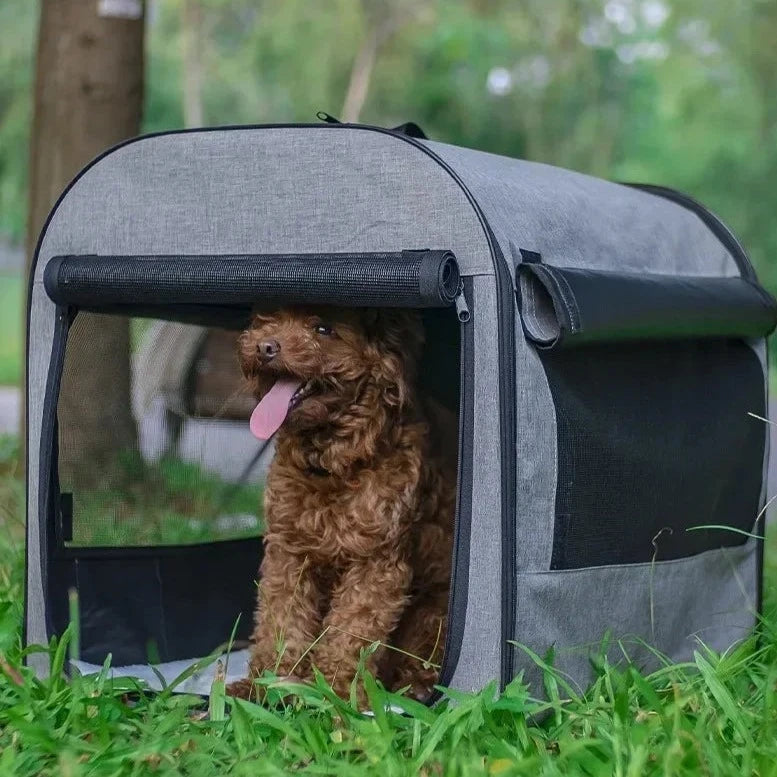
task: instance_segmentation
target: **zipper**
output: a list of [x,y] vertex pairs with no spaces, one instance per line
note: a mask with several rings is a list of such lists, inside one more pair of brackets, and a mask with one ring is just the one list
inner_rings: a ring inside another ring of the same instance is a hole
[[624,183],[624,185],[662,197],[678,204],[696,214],[731,254],[740,272],[741,276],[753,281],[758,279],[747,254],[742,245],[725,223],[697,200],[689,195],[671,188],[652,184],[630,183]]
[[503,495],[502,500],[502,557],[501,561],[502,611],[501,689],[513,679],[515,647],[513,643],[516,637],[517,575],[516,537],[517,531],[516,502],[517,478],[516,453],[517,443],[516,410],[515,310],[516,302],[513,278],[501,249],[487,221],[486,228],[494,258],[497,292],[497,309],[500,317],[498,342],[500,389],[500,444]]
[[462,323],[467,323],[470,319],[470,310],[466,299],[463,280],[461,280],[459,286],[459,290],[454,301],[455,308],[458,320]]
[[[460,386],[458,427],[459,441],[459,454],[457,458],[457,498],[451,566],[451,581],[456,580],[457,586],[450,585],[448,597],[448,624],[443,652],[442,665],[438,682],[439,686],[448,686],[452,680],[458,663],[462,639],[454,639],[455,626],[462,626],[465,620],[468,594],[473,484],[472,480],[473,448],[471,443],[467,446],[465,441],[473,438],[474,415],[471,400],[474,377],[474,334],[472,326],[468,325],[470,309],[466,302],[465,282],[462,278],[460,285],[460,293],[457,299],[457,313],[460,323]],[[431,705],[442,699],[442,692],[435,689],[426,703]],[[458,313],[458,304],[463,306],[467,317],[464,321]],[[466,284],[469,291],[473,281],[468,278]],[[464,473],[469,473],[470,477],[464,478]]]

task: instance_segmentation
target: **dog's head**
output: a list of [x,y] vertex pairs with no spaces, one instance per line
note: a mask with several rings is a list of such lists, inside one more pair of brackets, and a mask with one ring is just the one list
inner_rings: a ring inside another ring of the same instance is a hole
[[423,341],[423,333],[419,315],[412,311],[380,309],[349,309],[322,307],[285,309],[269,314],[256,314],[239,339],[239,357],[242,369],[260,403],[252,419],[252,429],[257,436],[268,437],[283,423],[297,429],[313,427],[333,420],[359,403],[368,406],[380,403],[387,407],[400,408],[408,402]]

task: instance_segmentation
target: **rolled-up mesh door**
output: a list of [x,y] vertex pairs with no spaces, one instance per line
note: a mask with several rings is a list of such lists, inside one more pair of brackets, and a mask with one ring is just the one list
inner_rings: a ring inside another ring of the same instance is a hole
[[522,321],[527,338],[540,348],[572,347],[580,345],[636,341],[699,340],[764,337],[773,331],[777,322],[777,302],[753,280],[737,277],[707,277],[629,273],[557,267],[537,262],[527,262],[518,266],[517,277],[522,307]]
[[437,308],[453,305],[459,291],[459,271],[454,254],[444,250],[407,250],[398,252],[266,255],[128,256],[71,255],[55,257],[47,266],[44,280],[47,293],[56,303],[91,310],[141,309],[162,306],[173,311],[177,308],[250,308],[258,305],[315,304],[374,307]]

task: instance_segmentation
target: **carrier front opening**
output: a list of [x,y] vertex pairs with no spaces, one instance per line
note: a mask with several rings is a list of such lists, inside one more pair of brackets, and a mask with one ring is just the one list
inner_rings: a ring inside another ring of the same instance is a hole
[[[138,676],[159,688],[158,672],[169,682],[198,658],[229,649],[228,681],[245,675],[245,658],[256,607],[258,571],[263,551],[265,477],[274,455],[274,439],[263,443],[252,434],[248,424],[257,403],[238,360],[239,339],[253,312],[305,305],[417,310],[425,340],[418,359],[417,392],[454,427],[437,431],[436,446],[456,449],[460,424],[464,422],[461,368],[466,339],[460,332],[471,314],[454,257],[447,251],[403,251],[369,256],[343,255],[280,257],[60,257],[49,263],[45,278],[48,295],[59,305],[43,434],[41,474],[49,635],[62,634],[69,621],[67,591],[76,589],[80,601],[81,671],[97,671],[109,654],[114,670]],[[214,673],[211,666],[181,685],[179,689],[207,693]],[[464,472],[459,454],[449,485],[458,506]]]

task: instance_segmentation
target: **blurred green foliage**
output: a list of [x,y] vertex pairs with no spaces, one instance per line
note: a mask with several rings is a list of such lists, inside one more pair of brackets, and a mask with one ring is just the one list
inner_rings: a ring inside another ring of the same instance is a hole
[[[256,0],[199,0],[202,116],[207,124],[314,121],[318,109],[340,116],[356,56],[371,35],[379,42],[359,120],[386,126],[414,119],[435,139],[555,164],[614,179],[656,182],[684,189],[714,208],[744,241],[768,286],[777,290],[777,187],[777,3],[772,0],[358,0],[260,2]],[[37,4],[29,0],[4,0],[0,5],[0,233],[19,241],[24,230],[27,141],[31,100],[31,77]],[[148,52],[145,130],[179,127],[184,121],[183,0],[157,0],[148,4]]]
[[23,319],[22,312],[24,284],[21,276],[17,274],[5,273],[0,268],[0,386],[18,384],[21,378],[22,353],[24,346],[22,333]]

